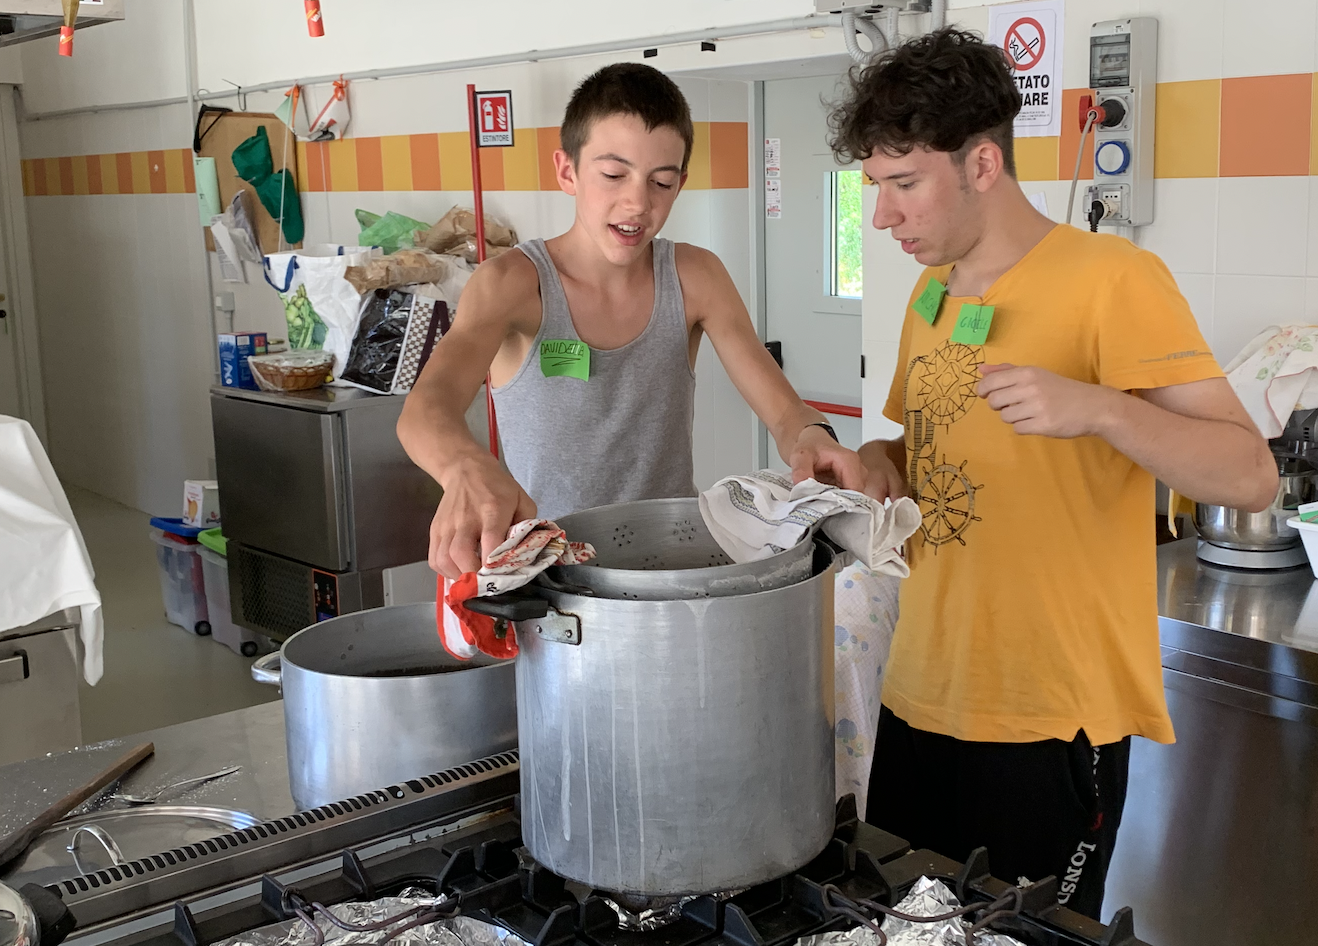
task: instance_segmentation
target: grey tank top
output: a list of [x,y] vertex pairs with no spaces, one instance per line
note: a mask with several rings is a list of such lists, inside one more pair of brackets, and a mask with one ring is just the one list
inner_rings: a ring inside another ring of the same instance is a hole
[[552,519],[586,508],[633,500],[695,496],[692,437],[695,381],[690,361],[685,310],[671,240],[653,240],[655,299],[650,321],[639,336],[619,349],[590,351],[589,380],[542,374],[539,345],[545,340],[579,340],[560,278],[542,239],[531,240],[517,246],[537,267],[542,305],[541,326],[525,362],[509,382],[492,392],[507,469],[537,504],[539,516]]

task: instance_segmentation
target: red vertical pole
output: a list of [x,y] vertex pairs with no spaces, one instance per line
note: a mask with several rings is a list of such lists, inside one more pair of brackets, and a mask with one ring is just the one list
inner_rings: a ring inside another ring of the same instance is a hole
[[[468,83],[467,88],[471,153],[474,213],[476,222],[477,263],[485,262],[486,252],[478,120],[476,104],[475,86]],[[486,384],[487,402],[487,413],[489,432],[489,449],[493,455],[498,456],[498,430],[490,376],[487,374]]]

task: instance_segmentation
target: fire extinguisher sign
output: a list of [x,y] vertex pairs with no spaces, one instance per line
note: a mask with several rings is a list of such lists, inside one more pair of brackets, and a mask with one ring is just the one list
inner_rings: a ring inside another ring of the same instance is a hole
[[512,91],[503,91],[479,91],[475,92],[478,129],[478,144],[482,147],[512,147],[514,143],[512,104]]

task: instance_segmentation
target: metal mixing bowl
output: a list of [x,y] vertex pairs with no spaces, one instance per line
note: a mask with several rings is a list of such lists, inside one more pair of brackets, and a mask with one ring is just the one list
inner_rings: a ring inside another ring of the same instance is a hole
[[1248,551],[1273,551],[1293,547],[1300,542],[1299,532],[1286,523],[1300,504],[1318,500],[1318,469],[1309,460],[1293,454],[1277,457],[1280,480],[1277,494],[1272,504],[1261,512],[1253,512],[1228,507],[1198,503],[1195,507],[1194,521],[1201,538],[1214,545],[1230,549]]

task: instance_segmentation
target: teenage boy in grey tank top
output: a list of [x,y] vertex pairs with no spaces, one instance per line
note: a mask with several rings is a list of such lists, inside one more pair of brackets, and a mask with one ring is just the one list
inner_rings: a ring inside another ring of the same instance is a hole
[[[812,477],[882,497],[898,487],[868,473],[856,454],[837,444],[821,413],[803,404],[762,344],[728,273],[712,252],[656,239],[685,180],[694,135],[689,109],[677,85],[652,67],[625,62],[604,68],[581,83],[568,105],[554,162],[560,188],[575,197],[576,219],[568,232],[547,241],[533,241],[482,265],[465,288],[452,330],[437,347],[404,406],[397,433],[411,458],[439,482],[445,491],[431,529],[430,564],[450,579],[475,570],[515,522],[538,515],[550,517],[616,501],[695,495],[692,479],[693,368],[702,336],[708,336],[735,386],[768,428],[796,480]],[[489,372],[508,472],[470,435],[463,416]]]

